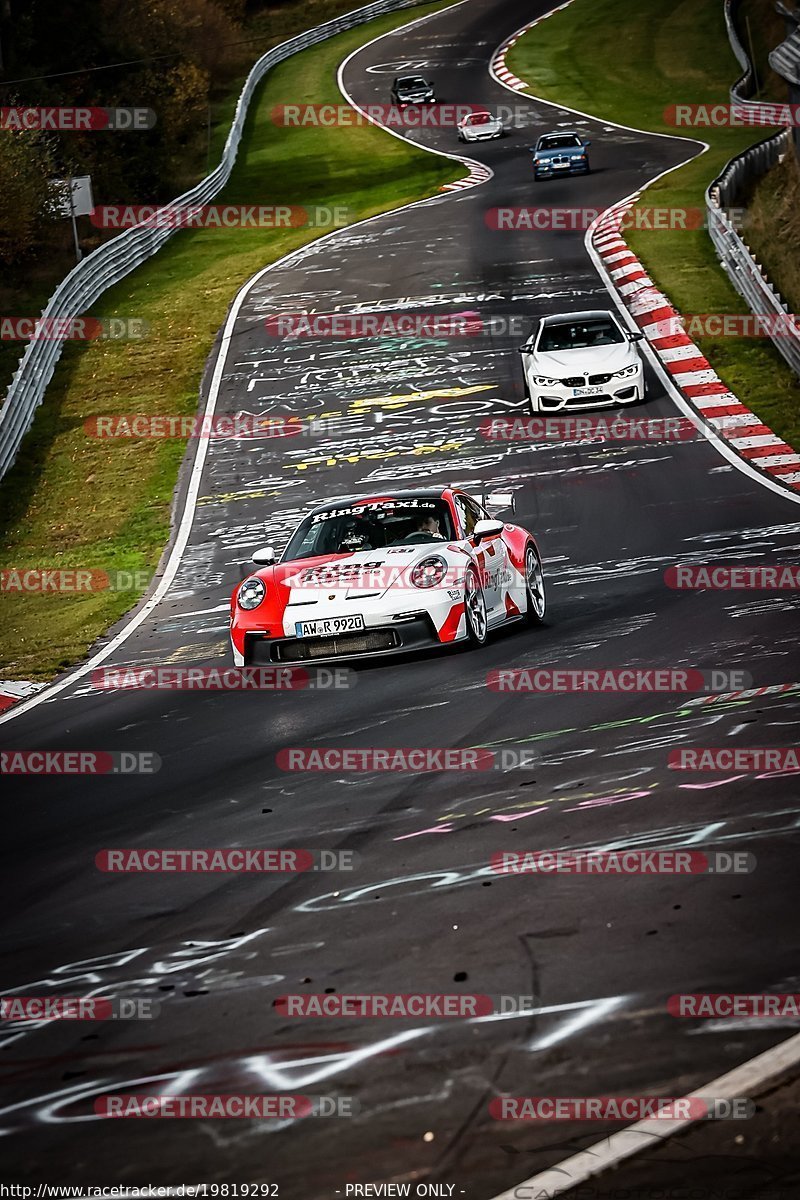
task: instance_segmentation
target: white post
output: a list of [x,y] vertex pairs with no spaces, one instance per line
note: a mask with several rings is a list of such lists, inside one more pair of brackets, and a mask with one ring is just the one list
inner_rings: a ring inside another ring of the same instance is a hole
[[76,261],[80,262],[82,258],[82,251],[79,243],[76,220],[73,189],[72,184],[72,177],[70,174],[67,179],[69,194],[70,212],[71,216],[74,242],[76,257]]

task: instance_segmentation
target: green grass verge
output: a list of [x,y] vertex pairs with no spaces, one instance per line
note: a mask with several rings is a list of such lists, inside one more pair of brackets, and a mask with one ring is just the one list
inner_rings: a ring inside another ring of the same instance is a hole
[[[199,381],[216,333],[238,288],[262,267],[325,232],[306,229],[254,230],[182,230],[161,252],[108,293],[92,312],[101,317],[140,317],[150,324],[150,336],[139,342],[68,344],[16,465],[0,486],[1,569],[74,568],[153,573],[168,536],[171,499],[186,444],[178,441],[101,441],[88,437],[83,424],[90,417],[112,413],[191,414],[197,410]],[[253,102],[234,174],[219,202],[343,206],[355,221],[435,193],[441,185],[463,176],[463,168],[422,151],[373,127],[281,129],[270,120],[273,106],[286,102],[340,103],[335,70],[345,55],[371,38],[445,5],[440,2],[378,19],[291,58],[269,74]],[[4,594],[0,639],[0,678],[45,680],[83,657],[88,647],[133,605],[139,593],[100,591],[90,594]]]
[[[530,93],[620,123],[665,134],[677,131],[665,121],[665,109],[676,103],[706,104],[727,103],[729,87],[741,71],[728,43],[721,0],[678,0],[671,6],[656,5],[650,0],[575,0],[571,7],[548,19],[518,41],[507,57],[509,69],[527,82]],[[659,286],[685,316],[692,313],[746,313],[750,311],[723,273],[706,230],[632,231],[625,237]],[[725,383],[779,435],[800,448],[800,384],[767,339],[696,338],[697,343]],[[710,145],[708,152],[648,188],[644,202],[658,207],[704,209],[704,190],[731,158],[764,136],[763,131],[732,128],[701,128],[695,135]]]

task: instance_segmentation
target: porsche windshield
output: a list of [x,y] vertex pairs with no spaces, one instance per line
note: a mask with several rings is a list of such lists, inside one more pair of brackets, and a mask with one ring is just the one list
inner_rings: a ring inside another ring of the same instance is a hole
[[561,322],[544,326],[536,349],[540,352],[556,352],[575,349],[588,349],[620,343],[624,341],[621,331],[611,320],[599,318],[594,320]]
[[309,515],[298,527],[290,540],[282,557],[282,562],[341,553],[350,553],[416,545],[434,544],[453,539],[455,535],[449,508],[444,500],[415,499],[387,499],[364,504],[345,505]]

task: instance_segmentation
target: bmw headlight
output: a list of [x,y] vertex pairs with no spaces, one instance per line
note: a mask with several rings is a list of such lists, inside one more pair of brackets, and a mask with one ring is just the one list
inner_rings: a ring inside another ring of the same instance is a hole
[[245,580],[241,585],[238,592],[237,599],[239,607],[245,610],[251,610],[256,608],[263,600],[266,593],[266,589],[262,580],[257,577],[252,577]]
[[533,383],[537,386],[541,386],[545,387],[550,386],[561,386],[561,380],[553,378],[540,376],[533,376],[532,379]]
[[640,369],[639,364],[634,364],[614,373],[614,376],[618,378],[625,378],[630,377],[638,373]]
[[440,585],[447,572],[447,563],[441,556],[433,555],[422,560],[414,566],[410,573],[410,578],[413,585],[419,588],[431,588]]

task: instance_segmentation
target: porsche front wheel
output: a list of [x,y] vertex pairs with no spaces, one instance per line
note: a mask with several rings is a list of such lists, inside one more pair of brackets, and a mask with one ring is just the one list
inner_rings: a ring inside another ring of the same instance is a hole
[[473,647],[482,646],[486,641],[488,630],[488,620],[484,595],[474,568],[468,568],[465,579],[465,612],[468,642]]
[[525,556],[525,582],[527,602],[526,617],[529,624],[534,625],[541,624],[544,619],[546,608],[545,588],[541,561],[533,545],[528,545]]

